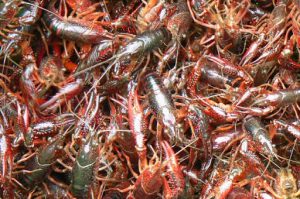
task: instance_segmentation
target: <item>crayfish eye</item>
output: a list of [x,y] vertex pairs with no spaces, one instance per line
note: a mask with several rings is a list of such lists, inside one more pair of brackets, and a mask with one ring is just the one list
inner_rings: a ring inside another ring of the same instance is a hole
[[285,57],[289,57],[292,53],[293,52],[289,49],[284,49],[281,53],[282,56]]
[[215,33],[216,37],[221,37],[223,35],[223,31],[219,31]]
[[292,183],[288,180],[287,180],[283,182],[284,189],[287,191],[289,191],[293,189],[293,187]]
[[176,129],[179,133],[183,133],[184,131],[183,124],[179,123],[180,124],[176,124]]

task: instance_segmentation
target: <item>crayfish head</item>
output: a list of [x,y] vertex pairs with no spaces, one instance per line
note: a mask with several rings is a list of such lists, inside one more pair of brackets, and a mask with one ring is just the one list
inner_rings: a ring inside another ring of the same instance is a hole
[[183,128],[182,124],[176,124],[175,126],[171,126],[171,127],[165,129],[165,133],[169,138],[171,143],[176,145],[178,143],[182,143],[186,140],[185,139],[182,132],[183,132]]
[[281,169],[279,172],[278,177],[277,175],[275,187],[278,194],[284,196],[290,196],[298,191],[297,190],[296,180],[292,173],[290,169]]
[[64,137],[60,136],[55,137],[50,143],[41,150],[38,156],[38,160],[40,164],[52,164],[61,154],[63,149]]
[[175,115],[174,110],[173,110],[169,108],[163,108],[162,111],[162,116],[163,114],[162,121],[163,123],[166,128],[165,130],[165,134],[169,137],[172,143],[180,142],[184,141],[182,139],[181,132],[182,127],[177,123],[177,119]]

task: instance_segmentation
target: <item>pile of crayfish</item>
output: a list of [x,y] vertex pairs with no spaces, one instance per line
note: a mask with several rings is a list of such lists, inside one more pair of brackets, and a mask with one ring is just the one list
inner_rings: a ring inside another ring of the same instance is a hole
[[265,198],[290,199],[300,197],[300,56],[300,0],[294,0],[115,0],[0,0],[0,198],[50,198],[147,199],[154,198],[239,199]]

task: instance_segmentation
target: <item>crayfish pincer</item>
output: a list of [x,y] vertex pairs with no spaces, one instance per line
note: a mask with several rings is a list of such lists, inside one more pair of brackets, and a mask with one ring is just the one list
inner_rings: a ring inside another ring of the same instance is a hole
[[180,130],[177,124],[176,117],[176,113],[175,115],[176,110],[170,94],[163,85],[159,77],[156,73],[151,73],[146,76],[145,81],[145,88],[148,93],[148,99],[150,108],[152,109],[156,116],[158,121],[162,123],[163,125],[167,130],[167,134],[169,138],[173,141],[178,141],[182,142],[183,140],[182,136],[180,134]]

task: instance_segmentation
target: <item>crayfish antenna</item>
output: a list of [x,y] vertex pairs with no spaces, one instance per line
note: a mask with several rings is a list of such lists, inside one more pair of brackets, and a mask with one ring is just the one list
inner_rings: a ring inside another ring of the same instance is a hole
[[[115,56],[112,57],[104,61],[93,65],[74,74],[73,76],[76,77],[81,75],[97,67],[105,64],[111,61],[117,57]],[[108,66],[108,68],[111,68],[113,64],[114,65],[116,62],[115,60],[113,63]]]

